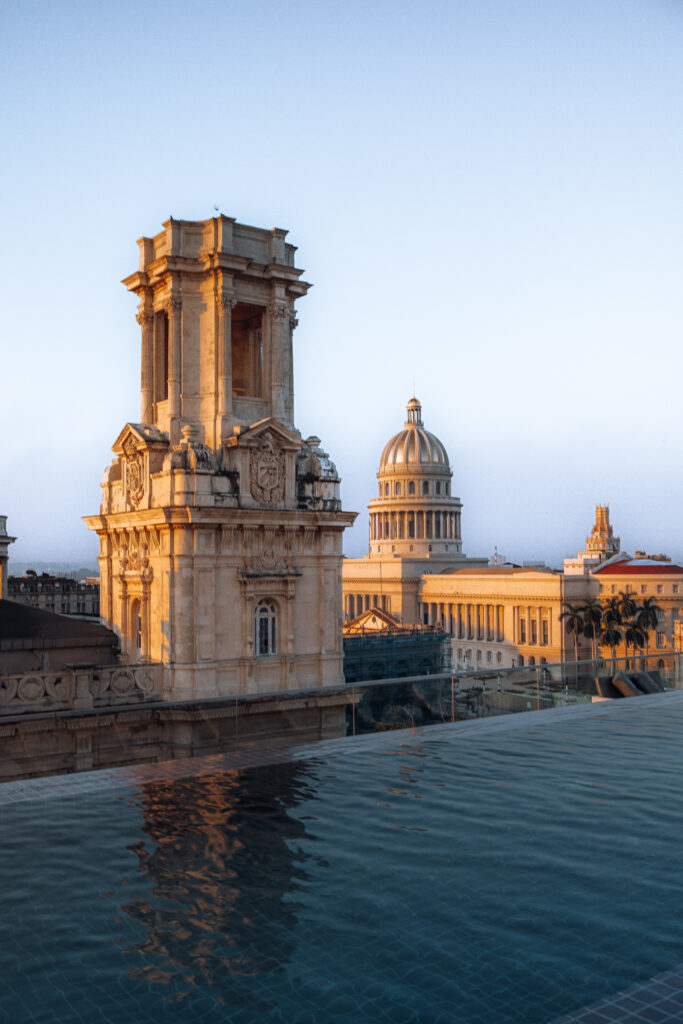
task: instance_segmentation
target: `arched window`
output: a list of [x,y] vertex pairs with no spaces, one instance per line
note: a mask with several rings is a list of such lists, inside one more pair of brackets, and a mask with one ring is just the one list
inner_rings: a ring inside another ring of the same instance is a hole
[[395,486],[395,492],[396,496],[401,495],[401,486],[400,482],[397,482]]
[[534,656],[530,656],[529,659],[529,665],[535,665],[535,658]]
[[410,495],[414,495],[415,493],[415,483],[414,481],[410,481],[408,485],[408,494]]
[[390,490],[390,486],[387,482],[385,485],[385,496],[389,495]]
[[435,493],[436,495],[440,495],[441,491],[441,485],[440,481],[436,481],[435,484]]
[[255,608],[255,637],[254,642],[255,656],[260,657],[274,656],[277,652],[277,612],[274,603],[268,600],[262,600]]
[[422,487],[422,491],[423,495],[428,495],[429,491],[429,486],[428,481],[423,481]]
[[519,667],[523,667],[524,665],[524,658],[521,654],[518,659],[518,665]]

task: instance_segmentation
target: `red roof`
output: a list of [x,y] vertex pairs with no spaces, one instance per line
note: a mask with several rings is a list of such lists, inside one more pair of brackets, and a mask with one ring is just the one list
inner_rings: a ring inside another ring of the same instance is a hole
[[683,566],[671,563],[657,563],[647,562],[643,564],[636,560],[631,561],[619,562],[594,570],[594,575],[618,575],[622,576],[631,575],[683,575]]

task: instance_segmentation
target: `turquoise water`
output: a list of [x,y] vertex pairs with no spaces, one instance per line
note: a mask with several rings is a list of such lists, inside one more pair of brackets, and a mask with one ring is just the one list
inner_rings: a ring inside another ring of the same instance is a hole
[[321,746],[319,755],[287,763],[134,786],[106,781],[95,791],[81,791],[67,779],[55,791],[13,804],[0,798],[3,887],[0,927],[0,1022],[32,1022],[210,1022],[310,1024],[502,1022],[547,1022],[683,961],[683,879],[679,866],[683,826],[683,704],[656,707],[656,698],[644,698],[627,714],[624,708],[563,718],[542,726],[534,714],[510,728],[438,727],[409,738],[396,734]]

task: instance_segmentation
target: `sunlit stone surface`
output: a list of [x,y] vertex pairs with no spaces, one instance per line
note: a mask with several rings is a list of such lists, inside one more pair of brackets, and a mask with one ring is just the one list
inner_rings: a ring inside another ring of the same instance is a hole
[[115,459],[103,476],[101,513],[85,520],[100,536],[101,616],[120,634],[125,655],[131,660],[150,660],[164,664],[164,695],[175,699],[337,684],[342,683],[341,584],[342,532],[356,517],[341,510],[337,470],[315,436],[304,440],[294,426],[292,332],[296,324],[294,303],[309,287],[294,264],[294,249],[281,229],[261,230],[222,216],[199,222],[169,220],[157,237],[139,239],[140,267],[123,283],[139,297],[141,336],[141,422],[126,424],[113,445]]

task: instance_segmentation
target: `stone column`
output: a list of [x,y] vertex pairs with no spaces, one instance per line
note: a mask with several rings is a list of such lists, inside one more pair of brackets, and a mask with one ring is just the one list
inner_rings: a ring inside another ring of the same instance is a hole
[[526,643],[529,644],[531,643],[531,606],[527,606],[525,610],[526,622]]
[[536,609],[537,613],[537,641],[539,646],[541,646],[543,638],[542,635],[542,610],[540,606]]
[[172,444],[178,443],[180,437],[181,395],[182,360],[182,304],[180,298],[170,298],[167,309],[169,323],[168,410],[170,425],[170,438]]
[[153,375],[154,345],[154,317],[152,312],[142,307],[135,318],[141,327],[141,423],[146,424],[153,424]]
[[232,308],[236,301],[220,292],[216,298],[217,322],[217,419],[216,439],[217,445],[227,436],[229,429],[227,421],[232,416],[232,357],[231,320]]
[[279,302],[272,302],[269,308],[270,326],[271,368],[270,378],[271,382],[271,415],[276,419],[287,422],[287,400],[289,396],[289,390],[287,384],[289,361],[289,349],[291,345],[291,338],[289,324],[289,311],[286,305]]

